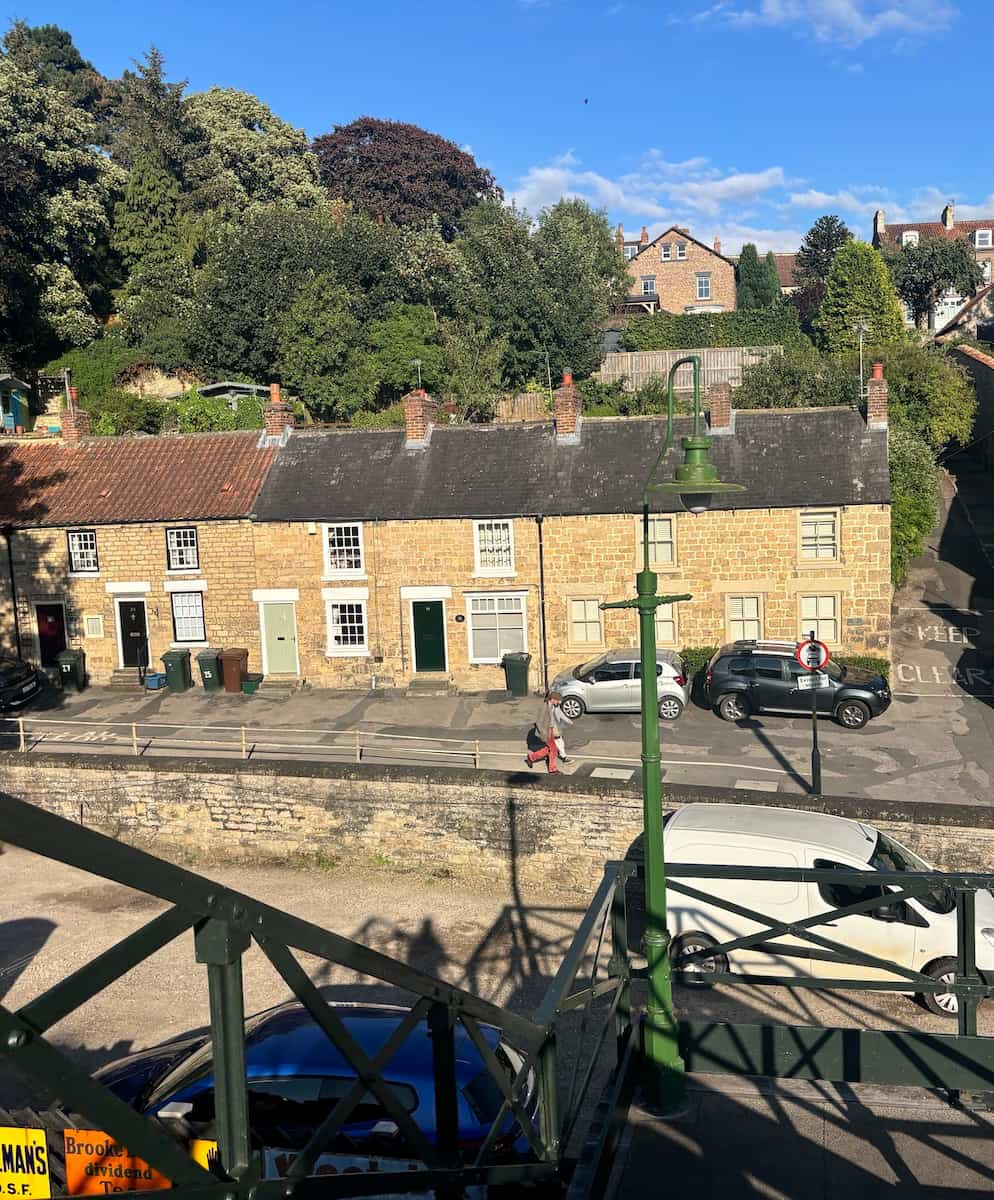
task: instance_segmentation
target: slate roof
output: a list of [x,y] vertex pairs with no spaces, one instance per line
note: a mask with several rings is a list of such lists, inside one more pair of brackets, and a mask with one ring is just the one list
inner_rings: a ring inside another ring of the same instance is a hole
[[979,229],[994,229],[994,216],[976,220],[956,220],[952,228],[947,229],[941,221],[887,224],[877,240],[881,243],[899,245],[901,236],[906,231],[918,231],[921,238],[943,238],[950,240],[967,237]]
[[230,519],[249,516],[265,473],[274,459],[275,449],[259,449],[260,430],[242,432],[180,436],[93,438],[72,444],[56,441],[0,443],[0,521],[22,527],[88,525],[202,519]]
[[[405,449],[405,431],[317,430],[295,432],[277,457],[260,492],[254,515],[264,521],[413,519],[634,513],[640,510],[642,486],[665,435],[665,420],[654,418],[585,418],[577,442],[557,441],[552,422],[526,422],[509,425],[435,426],[426,449]],[[868,431],[861,413],[843,407],[811,410],[756,410],[735,412],[735,433],[713,437],[711,456],[723,480],[745,484],[747,491],[724,498],[717,507],[738,509],[887,503],[889,499],[886,433]],[[682,458],[679,437],[691,432],[688,418],[676,421],[676,438],[657,478],[669,480]],[[654,509],[679,511],[681,502],[660,495]]]

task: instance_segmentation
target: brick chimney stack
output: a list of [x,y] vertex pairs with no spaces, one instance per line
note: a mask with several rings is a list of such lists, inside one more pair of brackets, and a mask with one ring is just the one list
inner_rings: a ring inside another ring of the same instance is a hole
[[644,246],[649,243],[649,238],[648,234],[647,227],[643,225],[641,229],[640,236],[640,245]]
[[412,391],[403,397],[406,432],[406,446],[417,448],[427,446],[430,440],[432,427],[435,423],[437,411],[437,401],[427,395],[423,387]]
[[888,385],[883,372],[883,363],[875,362],[872,366],[867,388],[866,417],[868,430],[886,430],[888,426]]
[[281,437],[285,429],[293,427],[295,422],[292,406],[281,399],[281,391],[279,383],[271,383],[269,399],[263,411],[265,436]]
[[573,383],[572,374],[564,371],[561,384],[554,392],[554,414],[557,440],[579,440],[582,400]]
[[713,246],[715,253],[720,255],[722,251],[721,248],[721,239],[717,235],[714,239]]
[[951,201],[943,209],[941,215],[941,222],[946,230],[952,230],[954,227],[954,205]]
[[624,250],[625,237],[622,223],[619,223],[617,227],[616,236],[616,243],[620,251]]
[[719,382],[710,386],[708,393],[708,401],[709,407],[708,420],[710,432],[714,435],[733,433],[732,390],[731,384],[727,382]]
[[69,387],[69,405],[62,415],[62,437],[66,442],[75,443],[90,436],[90,414],[78,407],[78,391],[76,387]]
[[878,242],[882,234],[886,231],[885,216],[884,210],[879,209],[875,211],[873,219],[873,226],[874,240]]

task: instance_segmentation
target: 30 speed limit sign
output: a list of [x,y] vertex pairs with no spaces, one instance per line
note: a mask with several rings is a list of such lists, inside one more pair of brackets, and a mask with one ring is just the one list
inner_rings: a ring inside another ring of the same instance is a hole
[[820,670],[828,663],[830,655],[827,646],[820,641],[808,639],[799,643],[795,652],[795,657],[802,667],[812,672]]

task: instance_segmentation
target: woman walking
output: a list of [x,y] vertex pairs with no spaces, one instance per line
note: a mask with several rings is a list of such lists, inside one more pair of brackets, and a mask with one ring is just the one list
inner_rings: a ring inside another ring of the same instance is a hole
[[542,759],[547,759],[548,773],[558,773],[557,761],[561,755],[565,760],[562,727],[573,722],[562,713],[560,706],[561,698],[556,693],[548,692],[544,698],[534,728],[543,745],[538,749],[529,752],[525,760],[529,768]]

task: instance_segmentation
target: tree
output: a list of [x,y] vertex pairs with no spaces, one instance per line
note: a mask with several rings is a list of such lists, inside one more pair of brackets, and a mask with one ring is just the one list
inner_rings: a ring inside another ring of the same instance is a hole
[[769,292],[771,296],[771,304],[776,302],[781,296],[781,287],[780,276],[775,256],[773,251],[769,251],[764,261],[764,265],[767,275],[769,283]]
[[306,134],[275,116],[269,107],[255,96],[235,89],[215,87],[184,99],[183,112],[202,135],[196,143],[196,167],[190,164],[187,169],[201,181],[200,202],[231,220],[251,205],[277,202],[289,207],[311,207],[321,202],[325,193],[320,184],[317,157],[311,152]]
[[[620,302],[628,288],[628,277],[605,212],[592,210],[582,199],[561,200],[540,213],[532,241],[538,271],[548,291],[544,324],[548,331],[545,346],[549,353],[551,369],[557,376],[566,369],[581,377],[595,370],[602,358],[601,330],[614,305]],[[538,364],[533,362],[530,369],[533,375]]]
[[219,432],[244,429],[260,429],[264,424],[262,400],[255,396],[241,396],[233,410],[227,398],[219,396],[203,396],[195,386],[175,404],[179,431],[188,433],[205,432]]
[[799,287],[826,284],[837,252],[854,238],[852,233],[837,215],[832,214],[819,217],[806,234],[795,258],[794,269],[794,278]]
[[142,151],[137,157],[129,173],[123,196],[115,207],[112,243],[127,268],[133,270],[141,266],[153,266],[161,264],[176,256],[179,251],[178,219],[180,200],[180,184],[168,169],[158,151]]
[[858,344],[857,324],[862,323],[868,328],[867,338],[872,344],[887,345],[901,341],[905,338],[903,313],[897,294],[880,253],[867,243],[849,241],[837,252],[826,282],[824,295],[813,325],[824,347],[833,352],[855,348]]
[[907,428],[895,428],[889,434],[889,456],[891,495],[891,573],[893,586],[900,586],[905,580],[911,560],[923,553],[926,539],[934,526],[938,511],[938,490],[935,462],[929,445]]
[[195,156],[202,135],[187,113],[184,104],[185,80],[170,82],[165,77],[165,58],[155,46],[151,46],[141,61],[135,60],[135,71],[124,71],[119,85],[120,96],[115,113],[111,152],[115,161],[130,169],[143,154],[156,154],[165,167],[183,186],[185,191],[195,190],[187,176],[187,166]]
[[461,216],[481,199],[501,196],[490,172],[478,166],[471,155],[446,139],[411,124],[363,116],[315,139],[313,148],[318,157],[322,180],[330,196],[344,199],[375,218],[389,219],[400,225],[422,223],[437,214],[445,237],[450,239],[461,225]]
[[976,394],[969,377],[955,355],[941,346],[921,346],[908,339],[887,346],[870,348],[870,357],[883,360],[888,386],[889,419],[891,426],[909,430],[937,454],[953,441],[965,444],[970,440],[977,406]]
[[21,69],[35,74],[42,84],[62,92],[71,104],[84,110],[98,121],[98,132],[109,117],[111,108],[116,98],[116,87],[82,57],[68,32],[53,24],[31,26],[22,20],[15,20],[2,40],[2,51]]
[[380,402],[391,403],[418,384],[418,369],[413,360],[420,362],[420,375],[423,386],[431,391],[437,389],[442,377],[443,356],[439,343],[439,330],[434,314],[429,307],[420,305],[396,304],[391,306],[384,318],[370,325],[366,337],[366,344],[373,363],[372,370],[381,384]]
[[0,244],[0,258],[11,273],[0,278],[0,304],[6,315],[0,330],[0,352],[9,366],[27,369],[71,344],[84,344],[96,333],[96,317],[103,304],[100,256],[110,228],[109,213],[117,190],[123,181],[119,170],[94,148],[96,130],[92,117],[69,103],[63,93],[40,84],[36,75],[20,68],[7,54],[0,58]]
[[446,391],[462,401],[464,416],[488,418],[493,414],[496,395],[499,391],[503,360],[507,346],[506,339],[499,337],[495,338],[486,326],[477,323],[442,320],[440,330]]
[[760,261],[756,245],[747,242],[743,247],[739,259],[737,273],[737,307],[744,310],[770,307],[779,296],[779,283],[774,262],[773,266],[774,277],[771,277],[767,264]]
[[930,315],[945,292],[954,291],[964,296],[971,296],[983,282],[983,274],[972,246],[966,239],[925,238],[917,244],[885,249],[884,258],[899,296],[910,306],[919,333],[928,333]]
[[309,409],[324,419],[346,419],[359,409],[367,407],[374,397],[378,384],[369,357],[360,349],[360,325],[355,315],[351,295],[329,272],[315,276],[299,288],[287,310],[276,324],[277,366],[283,382],[299,394]]

